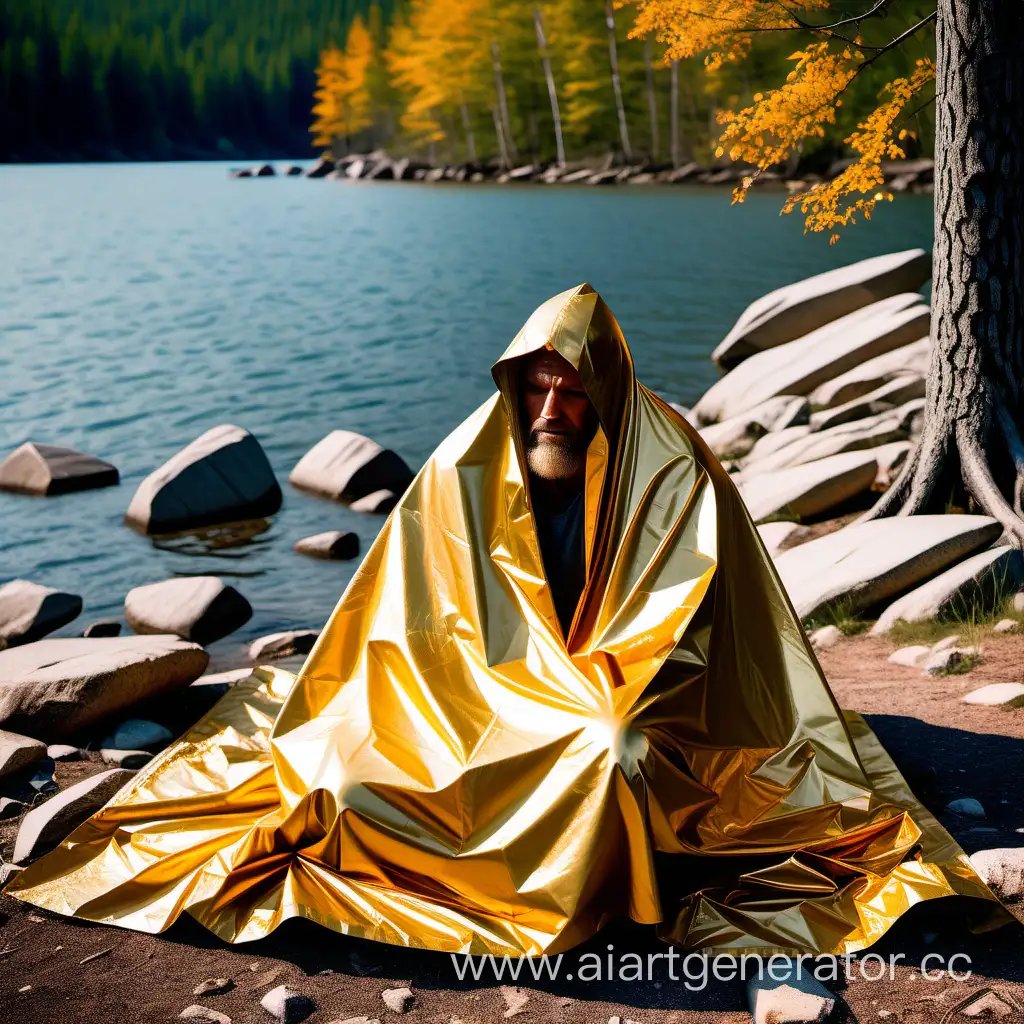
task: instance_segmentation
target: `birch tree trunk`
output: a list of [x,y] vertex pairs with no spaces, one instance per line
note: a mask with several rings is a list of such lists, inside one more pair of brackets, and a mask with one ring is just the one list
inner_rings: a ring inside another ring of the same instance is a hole
[[657,161],[660,147],[659,142],[659,130],[656,97],[654,83],[650,36],[644,38],[644,53],[646,84],[650,119],[651,139],[651,159]]
[[617,56],[613,0],[606,0],[605,7],[605,17],[608,34],[608,42],[612,81],[619,125],[620,141],[623,153],[626,159],[630,160],[632,156],[623,102]]
[[495,78],[495,85],[504,143],[498,142],[504,154],[503,158],[506,167],[510,167],[509,156],[516,157],[517,150],[511,128],[506,93],[498,44],[493,39],[491,45],[492,61]]
[[558,166],[565,166],[565,155],[557,93],[547,50],[540,8],[536,5],[533,10],[535,28],[548,90],[555,132],[557,162]]
[[938,0],[933,282],[931,363],[927,382],[925,422],[921,441],[896,482],[865,519],[943,510],[950,495],[965,487],[977,508],[1001,521],[1011,542],[1024,547],[1022,496],[1024,461],[1022,392],[1024,388],[1024,189],[1024,5],[1017,0]]
[[510,168],[509,154],[507,148],[505,135],[501,119],[496,106],[492,106],[491,108],[497,140],[499,148],[499,155],[502,168],[506,170]]

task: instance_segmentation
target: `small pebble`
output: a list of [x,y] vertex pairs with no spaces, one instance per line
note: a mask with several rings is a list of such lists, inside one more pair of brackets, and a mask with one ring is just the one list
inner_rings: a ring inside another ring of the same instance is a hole
[[212,995],[219,995],[228,992],[234,988],[234,984],[232,980],[227,978],[215,978],[206,980],[194,988],[193,994],[197,996]]
[[298,1024],[316,1011],[317,1005],[311,998],[285,985],[280,985],[265,994],[260,1002],[264,1009],[283,1024]]
[[977,799],[964,797],[951,801],[946,807],[947,811],[960,815],[974,817],[985,817],[985,811],[983,806]]
[[231,1018],[225,1014],[203,1005],[194,1004],[182,1010],[178,1017],[195,1021],[199,1024],[231,1024]]
[[381,993],[381,998],[389,1009],[396,1013],[407,1013],[415,1007],[416,1001],[414,993],[407,987],[387,989]]

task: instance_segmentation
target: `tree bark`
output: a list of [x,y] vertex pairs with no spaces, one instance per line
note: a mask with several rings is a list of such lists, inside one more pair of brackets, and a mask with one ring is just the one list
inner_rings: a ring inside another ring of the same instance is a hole
[[651,159],[657,162],[660,146],[657,107],[654,79],[650,35],[644,38],[644,53],[646,86],[650,120],[651,142]]
[[678,71],[678,60],[672,60],[671,65],[670,119],[670,153],[673,167],[678,168],[681,162],[680,153],[679,122],[679,94]]
[[498,44],[492,40],[491,44],[492,60],[498,105],[504,142],[501,146],[505,166],[510,167],[509,155],[514,157],[518,154],[511,128],[506,94]]
[[1024,388],[1024,148],[1024,6],[1017,0],[938,0],[933,279],[931,361],[927,383],[924,429],[918,447],[893,486],[865,518],[942,511],[960,488],[965,488],[977,509],[1000,520],[1011,542],[1024,547],[1024,448],[1021,399]]
[[499,148],[499,154],[502,168],[508,170],[510,166],[509,156],[503,126],[496,106],[492,106],[491,108],[497,140]]
[[605,7],[605,16],[608,35],[609,56],[613,89],[617,112],[621,145],[624,157],[629,161],[632,156],[623,102],[617,55],[613,0],[606,0]]
[[557,94],[549,57],[547,53],[546,41],[543,29],[541,13],[539,6],[535,6],[533,10],[534,22],[538,44],[540,50],[553,118],[556,144],[557,165],[565,166],[565,155]]
[[461,116],[466,139],[467,154],[469,163],[475,164],[477,159],[475,140],[467,105],[463,102],[461,105]]

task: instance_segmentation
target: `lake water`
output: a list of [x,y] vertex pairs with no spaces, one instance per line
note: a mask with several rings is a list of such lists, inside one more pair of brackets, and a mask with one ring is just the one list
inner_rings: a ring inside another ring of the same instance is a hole
[[[236,658],[239,644],[273,630],[322,625],[351,576],[355,563],[319,563],[292,552],[296,539],[331,528],[356,530],[366,550],[383,521],[299,492],[286,483],[287,474],[304,452],[333,428],[356,429],[397,450],[416,469],[439,441],[493,391],[489,369],[533,309],[551,295],[587,279],[609,303],[631,345],[639,379],[669,399],[690,405],[717,376],[707,355],[750,301],[772,288],[867,256],[932,243],[931,197],[903,196],[830,248],[824,235],[803,236],[801,217],[779,217],[782,195],[761,193],[732,208],[729,190],[705,187],[561,187],[352,182],[297,179],[228,180],[226,164],[0,166],[0,457],[27,439],[77,448],[113,462],[121,471],[121,486],[44,500],[0,493],[0,582],[20,576],[83,595],[86,610],[62,635],[75,635],[88,621],[119,616],[129,588],[178,574],[217,574],[236,585],[254,605],[247,627],[212,648],[219,662]],[[121,522],[136,485],[150,471],[211,426],[229,421],[257,435],[282,483],[285,504],[268,529],[240,547],[209,551],[200,545],[156,546]]]

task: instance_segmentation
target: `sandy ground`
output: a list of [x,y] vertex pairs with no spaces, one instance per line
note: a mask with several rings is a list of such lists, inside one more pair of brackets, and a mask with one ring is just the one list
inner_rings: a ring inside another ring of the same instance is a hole
[[[263,993],[283,983],[316,1000],[310,1024],[330,1024],[356,1017],[421,1024],[487,1024],[504,1019],[526,997],[513,1016],[524,1023],[604,1024],[614,1017],[640,1024],[724,1024],[749,1020],[741,981],[685,984],[681,960],[672,981],[663,958],[653,979],[643,982],[565,980],[583,952],[632,951],[645,955],[666,951],[647,928],[619,922],[564,957],[560,981],[533,980],[525,967],[514,992],[492,979],[460,981],[448,955],[402,949],[338,936],[304,922],[289,922],[266,940],[229,948],[188,920],[159,937],[59,918],[0,895],[0,1022],[65,1022],[138,1024],[173,1020],[186,1007],[198,1002],[229,1016],[234,1024],[268,1024],[274,1019],[258,1005]],[[1024,709],[1006,711],[963,705],[961,695],[989,681],[1024,681],[1024,637],[987,637],[982,662],[968,675],[936,679],[885,661],[893,646],[878,637],[848,637],[819,657],[840,704],[863,712],[914,788],[969,853],[981,848],[1024,845],[1024,806],[1020,778],[1024,763]],[[977,935],[966,920],[972,901],[941,900],[911,909],[870,952],[884,959],[854,962],[848,978],[822,978],[848,1001],[852,1020],[910,1024],[971,1020],[957,1006],[990,986],[1020,1011],[974,1018],[1024,1023],[1024,930],[1017,924]],[[407,984],[416,993],[416,1007],[400,1018],[383,1004],[381,990]],[[985,806],[986,818],[964,822],[942,811],[946,804],[959,796],[974,796]],[[234,987],[223,995],[196,997],[193,988],[210,978],[230,978]],[[99,768],[98,764],[58,765],[60,779],[67,781]],[[0,824],[0,852],[9,857],[15,822]],[[1024,903],[1010,908],[1024,922]]]

